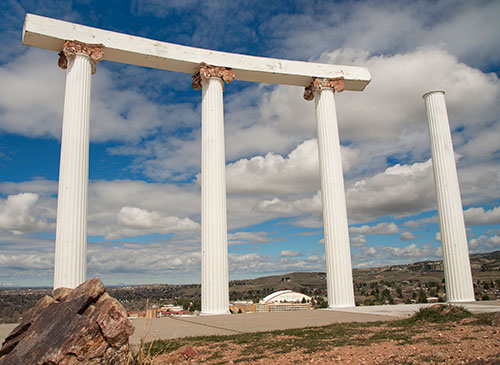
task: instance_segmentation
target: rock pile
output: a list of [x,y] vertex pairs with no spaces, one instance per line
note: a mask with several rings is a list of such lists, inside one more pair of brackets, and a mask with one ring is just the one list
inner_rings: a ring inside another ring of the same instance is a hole
[[23,320],[6,338],[0,351],[0,365],[9,364],[73,364],[77,363],[96,364],[128,364],[133,362],[128,340],[134,329],[123,306],[115,299],[108,295],[103,284],[97,277],[83,283],[75,289],[60,288],[53,291],[52,296],[46,296],[38,301],[36,305],[24,314]]

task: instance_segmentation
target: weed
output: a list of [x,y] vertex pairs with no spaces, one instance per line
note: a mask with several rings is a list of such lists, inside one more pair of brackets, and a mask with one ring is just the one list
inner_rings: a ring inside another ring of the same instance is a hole
[[454,322],[459,321],[465,318],[468,318],[473,316],[471,312],[464,308],[459,306],[443,305],[435,305],[430,307],[423,307],[411,317],[404,320],[398,321],[398,323],[404,326],[407,325],[413,325],[418,322],[442,323],[449,322]]

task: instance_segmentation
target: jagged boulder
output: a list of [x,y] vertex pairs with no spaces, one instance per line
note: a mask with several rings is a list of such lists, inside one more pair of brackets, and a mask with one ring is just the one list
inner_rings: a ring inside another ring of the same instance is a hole
[[65,288],[60,288],[53,291],[52,296],[46,296],[38,301],[36,305],[24,314],[22,321],[6,338],[0,351],[0,365],[9,364],[75,364],[79,363],[94,364],[127,364],[133,362],[128,340],[129,336],[134,332],[134,327],[128,318],[125,309],[118,301],[107,294],[104,286],[100,279],[94,278],[85,282],[73,290]]

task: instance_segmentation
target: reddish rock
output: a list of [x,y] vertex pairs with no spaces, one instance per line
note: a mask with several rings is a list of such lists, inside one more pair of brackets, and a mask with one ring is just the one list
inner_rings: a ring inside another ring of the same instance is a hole
[[132,361],[128,340],[134,329],[123,307],[118,301],[107,294],[101,281],[96,278],[87,281],[73,290],[65,288],[55,290],[52,297],[46,296],[24,315],[23,320],[11,333],[5,340],[0,352],[0,365],[9,364],[70,364],[81,363],[104,364],[126,364]]
[[200,355],[199,354],[193,347],[189,346],[186,345],[173,352],[168,355],[166,363],[169,364],[178,364],[185,361],[196,357]]
[[465,311],[461,308],[454,306],[445,306],[442,311],[443,316],[444,315],[457,314],[464,312]]

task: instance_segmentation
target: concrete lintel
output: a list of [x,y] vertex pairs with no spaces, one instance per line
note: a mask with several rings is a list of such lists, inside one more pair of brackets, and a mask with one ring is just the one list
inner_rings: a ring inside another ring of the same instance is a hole
[[345,81],[345,90],[362,91],[371,80],[371,75],[365,67],[346,66],[285,60],[228,53],[178,45],[99,29],[27,13],[23,29],[23,44],[58,52],[62,50],[64,40],[76,40],[87,43],[104,43],[104,60],[191,74],[199,70],[199,63],[204,62],[211,65],[229,67],[233,69],[236,80],[277,84],[283,84],[299,86],[308,86],[313,77],[326,78],[333,78],[343,76]]

